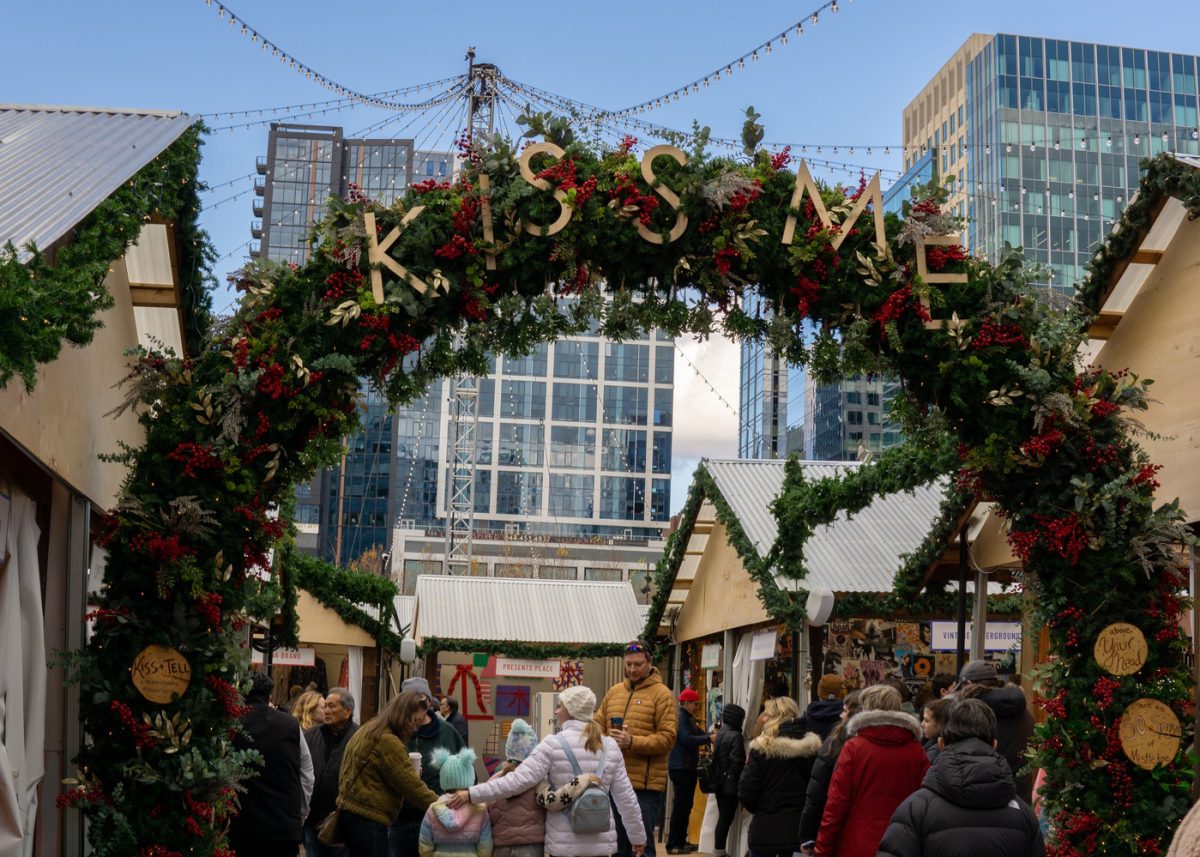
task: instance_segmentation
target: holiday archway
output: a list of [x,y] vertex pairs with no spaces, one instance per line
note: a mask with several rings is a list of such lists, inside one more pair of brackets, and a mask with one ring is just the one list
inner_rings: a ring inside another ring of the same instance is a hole
[[[1033,605],[1049,630],[1056,658],[1039,667],[1043,704],[1053,715],[1037,732],[1033,763],[1047,771],[1046,803],[1059,832],[1051,853],[1157,853],[1188,806],[1187,734],[1165,763],[1143,770],[1123,755],[1120,715],[1140,697],[1160,702],[1187,724],[1191,697],[1178,624],[1182,580],[1174,548],[1186,538],[1178,508],[1153,506],[1154,469],[1134,441],[1134,414],[1146,404],[1144,383],[1130,376],[1075,368],[1086,312],[1053,310],[1029,288],[1016,255],[995,266],[969,259],[950,236],[959,226],[941,213],[937,195],[914,203],[903,218],[883,217],[877,179],[850,189],[816,187],[802,163],[792,172],[788,153],[756,150],[762,131],[749,125],[747,155],[738,161],[708,156],[703,131],[682,149],[602,148],[572,139],[566,123],[535,116],[532,129],[548,139],[519,152],[502,141],[465,150],[466,168],[454,183],[423,182],[387,208],[359,196],[332,201],[316,235],[311,261],[301,268],[258,261],[243,270],[238,313],[193,357],[142,354],[128,379],[128,405],[139,409],[147,441],[124,455],[131,469],[122,503],[107,523],[108,575],[91,644],[72,659],[90,743],[80,758],[84,780],[61,799],[86,811],[97,855],[229,854],[224,835],[238,782],[252,773],[253,757],[232,748],[244,662],[237,641],[255,568],[269,568],[268,552],[285,528],[270,512],[314,467],[333,462],[356,419],[359,379],[368,378],[397,402],[413,398],[437,377],[484,370],[489,351],[520,352],[595,322],[613,338],[655,326],[671,333],[761,338],[820,375],[890,372],[903,380],[901,415],[911,436],[943,438],[875,482],[891,491],[928,474],[934,457],[952,449],[960,488],[994,500],[1008,517],[1014,546],[1027,564]],[[1114,678],[1091,658],[1099,631],[1117,621],[1138,626],[1149,642],[1146,662],[1135,674]],[[148,645],[180,653],[191,674],[156,704],[134,682],[149,667]],[[780,549],[780,562],[802,576],[803,526]],[[769,312],[747,311],[755,296]]]

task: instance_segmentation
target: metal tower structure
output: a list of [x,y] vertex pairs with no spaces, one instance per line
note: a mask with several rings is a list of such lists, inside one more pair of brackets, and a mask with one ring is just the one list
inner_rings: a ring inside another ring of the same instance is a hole
[[[476,443],[478,420],[479,378],[461,374],[451,380],[449,399],[450,415],[448,426],[450,459],[444,567],[444,574],[470,575],[473,555],[474,496],[476,477]],[[464,93],[467,100],[467,123],[465,131],[469,142],[477,138],[490,139],[495,126],[495,111],[498,98],[497,78],[499,74],[495,64],[475,63],[475,50],[472,46],[465,55],[469,64],[468,85]],[[462,348],[463,338],[460,331],[455,338],[455,348]]]

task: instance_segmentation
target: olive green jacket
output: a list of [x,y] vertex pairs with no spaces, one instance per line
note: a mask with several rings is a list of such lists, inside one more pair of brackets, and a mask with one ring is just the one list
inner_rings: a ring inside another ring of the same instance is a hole
[[369,738],[366,729],[360,729],[351,739],[344,753],[339,776],[338,807],[382,824],[391,824],[406,803],[423,811],[436,800],[436,796],[419,777],[404,745],[393,733],[386,732],[376,741]]

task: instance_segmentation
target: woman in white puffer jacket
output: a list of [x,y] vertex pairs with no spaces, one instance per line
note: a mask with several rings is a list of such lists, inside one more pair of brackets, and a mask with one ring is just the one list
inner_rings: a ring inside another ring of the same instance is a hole
[[[645,837],[638,803],[626,771],[621,750],[614,740],[604,736],[593,718],[596,705],[595,693],[580,685],[560,692],[556,714],[561,730],[585,775],[593,775],[599,763],[601,743],[605,748],[605,770],[601,777],[603,787],[612,797],[638,857],[643,854]],[[548,778],[552,788],[559,788],[571,782],[575,775],[557,734],[545,737],[519,767],[504,777],[457,792],[446,801],[452,806],[469,802],[486,802],[519,794]],[[577,834],[572,830],[569,810],[547,812],[545,831],[545,854],[549,857],[608,857],[618,851],[615,823],[610,819],[608,831],[589,834]]]

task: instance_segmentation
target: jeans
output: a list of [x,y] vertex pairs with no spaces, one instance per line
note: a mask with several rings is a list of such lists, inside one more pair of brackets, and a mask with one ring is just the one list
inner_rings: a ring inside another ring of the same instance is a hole
[[421,825],[421,821],[406,822],[398,822],[394,821],[390,826],[387,833],[388,841],[387,857],[419,857],[418,843]]
[[668,834],[666,843],[668,848],[681,848],[687,844],[689,821],[693,805],[697,779],[696,770],[680,769],[669,771],[674,790]]
[[348,851],[349,857],[389,857],[388,844],[388,826],[343,809],[340,817],[340,825]]
[[[643,826],[645,831],[647,852],[653,854],[653,832],[660,819],[663,799],[663,793],[658,791],[642,790],[634,790],[641,813]],[[613,813],[617,835],[617,857],[632,857],[633,851],[619,812],[616,808],[614,803]]]
[[736,794],[719,794],[715,796],[718,812],[718,817],[714,834],[714,851],[719,854],[726,852],[726,841],[739,804]]
[[319,842],[318,837],[317,823],[306,823],[303,828],[305,853],[306,857],[347,857],[346,847],[341,846],[329,846]]

